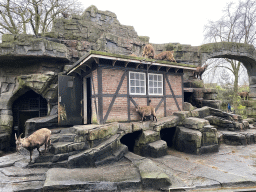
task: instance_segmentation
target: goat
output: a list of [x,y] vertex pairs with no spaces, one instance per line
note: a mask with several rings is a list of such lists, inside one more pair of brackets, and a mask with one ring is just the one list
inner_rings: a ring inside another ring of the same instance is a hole
[[194,78],[198,78],[199,77],[201,81],[202,79],[202,75],[208,66],[207,64],[202,67],[200,67],[200,66],[196,68],[196,71],[194,71]]
[[45,128],[42,128],[36,131],[28,137],[24,138],[21,138],[22,134],[22,132],[18,138],[17,137],[15,132],[16,147],[16,151],[19,152],[21,148],[22,147],[26,149],[30,152],[30,162],[32,162],[32,153],[35,148],[37,148],[40,156],[41,154],[40,150],[39,152],[40,145],[41,147],[44,143],[45,145],[45,152],[48,147],[48,150],[51,143],[50,136],[51,136],[51,132],[49,129]]
[[153,122],[155,118],[156,122],[157,122],[157,119],[155,109],[153,106],[138,106],[137,104],[136,108],[136,112],[138,112],[142,117],[142,123],[144,119],[144,117],[149,116],[153,116]]
[[176,62],[176,61],[173,55],[174,51],[173,50],[171,51],[164,51],[154,57],[156,60],[167,60],[172,62]]
[[154,59],[155,55],[155,51],[152,45],[150,44],[146,44],[143,50],[142,56],[147,58]]
[[241,92],[237,94],[239,95],[239,96],[245,100],[245,99],[248,100],[249,92]]

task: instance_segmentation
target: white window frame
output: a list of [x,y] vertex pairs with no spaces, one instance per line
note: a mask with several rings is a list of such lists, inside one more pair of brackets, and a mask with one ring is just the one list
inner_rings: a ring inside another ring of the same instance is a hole
[[[137,72],[131,71],[129,73],[129,94],[132,95],[146,95],[146,73],[141,72]],[[135,77],[136,74],[139,74],[139,85],[136,85],[136,81],[138,79],[134,78],[131,78],[131,74],[133,73]],[[136,93],[136,89],[137,87],[142,88],[142,87],[144,88],[144,92],[142,93]],[[132,88],[135,88],[135,93],[132,93]],[[135,81],[135,85],[132,85],[132,80],[134,80]],[[144,79],[140,79],[141,75],[145,76],[144,77]],[[141,85],[141,82],[145,82],[143,84],[145,85]]]
[[[163,95],[163,74],[149,73],[148,74],[148,95]],[[150,75],[153,75],[153,80],[150,80]],[[158,93],[159,88],[161,88],[162,91],[160,92],[162,93]],[[157,89],[157,93],[154,92],[154,89]],[[153,89],[153,93],[151,93],[150,89]],[[155,77],[157,77],[157,79],[155,82]],[[152,81],[152,87],[150,82],[150,81]]]

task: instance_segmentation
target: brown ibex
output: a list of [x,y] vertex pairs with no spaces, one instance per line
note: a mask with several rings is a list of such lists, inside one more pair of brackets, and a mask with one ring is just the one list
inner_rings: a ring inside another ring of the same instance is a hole
[[245,100],[245,99],[248,100],[249,92],[241,92],[237,94],[239,95],[239,96]]
[[155,51],[153,46],[150,44],[146,44],[143,50],[142,56],[147,58],[154,59],[155,55]]
[[177,62],[176,61],[173,54],[174,54],[174,53],[173,49],[172,51],[164,51],[155,56],[154,58],[158,60],[165,60],[173,62]]
[[45,152],[48,147],[48,150],[51,143],[50,136],[51,136],[51,132],[50,130],[46,128],[43,128],[36,131],[28,137],[26,138],[21,138],[22,134],[17,138],[16,133],[15,134],[16,146],[16,150],[19,152],[21,148],[22,147],[26,149],[30,152],[30,163],[32,160],[32,153],[35,148],[37,148],[40,156],[41,154],[40,149],[39,151],[40,146],[45,145]]
[[208,66],[208,64],[206,64],[202,67],[200,67],[200,66],[196,68],[196,71],[194,71],[194,78],[200,78],[201,81],[202,79],[202,75]]
[[156,122],[157,122],[157,119],[155,109],[153,106],[138,106],[137,104],[136,108],[136,112],[138,112],[142,117],[142,123],[144,119],[146,116],[153,116],[153,122],[155,118]]

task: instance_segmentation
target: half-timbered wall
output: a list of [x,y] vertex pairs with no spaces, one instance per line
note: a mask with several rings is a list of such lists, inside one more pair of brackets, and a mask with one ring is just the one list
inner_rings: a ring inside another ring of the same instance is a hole
[[[142,106],[148,105],[151,99],[151,105],[156,108],[157,117],[162,117],[174,114],[173,112],[182,110],[183,106],[183,73],[178,73],[155,71],[151,71],[143,70],[128,68],[116,68],[103,66],[99,66],[98,68],[91,73],[92,79],[92,100],[93,122],[103,123],[115,121],[127,121],[140,120],[140,116],[138,114],[135,110],[136,105]],[[147,73],[163,74],[163,95],[149,95],[147,88],[146,95],[131,95],[129,92],[129,71],[141,72],[146,74],[147,80],[147,86],[148,88],[148,78]]]

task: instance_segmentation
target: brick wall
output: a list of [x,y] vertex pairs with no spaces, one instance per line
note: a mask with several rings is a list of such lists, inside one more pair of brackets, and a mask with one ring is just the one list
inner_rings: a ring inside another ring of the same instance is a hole
[[[102,114],[102,119],[107,122],[118,121],[127,121],[129,115],[131,121],[136,120],[140,120],[141,118],[137,112],[136,112],[134,104],[130,101],[130,114],[128,111],[127,85],[128,75],[129,73],[127,72],[124,79],[114,103],[110,111],[110,105],[116,92],[122,77],[125,72],[123,70],[113,69],[102,69],[102,93],[103,99]],[[176,100],[181,110],[183,105],[182,96],[182,74],[168,74],[167,77],[171,85],[173,92],[177,96]],[[168,84],[165,79],[165,89],[167,97],[166,100],[166,115],[172,115],[174,112],[179,110],[176,103],[174,99],[167,96],[173,95]],[[148,97],[151,101],[151,105],[155,107],[159,106],[156,112],[158,118],[164,117],[165,113],[165,100],[159,105],[163,97]],[[143,99],[142,97],[130,96],[138,105],[143,106],[147,105],[147,100],[146,95]],[[96,88],[95,95],[93,91],[92,95],[98,96],[98,87],[97,70],[92,72],[92,76],[94,84],[95,90]],[[94,122],[95,122],[95,117],[97,117],[95,108],[95,104],[94,100],[98,98],[93,98],[92,106]],[[97,110],[100,109],[97,102]],[[99,117],[98,120],[99,123]]]

